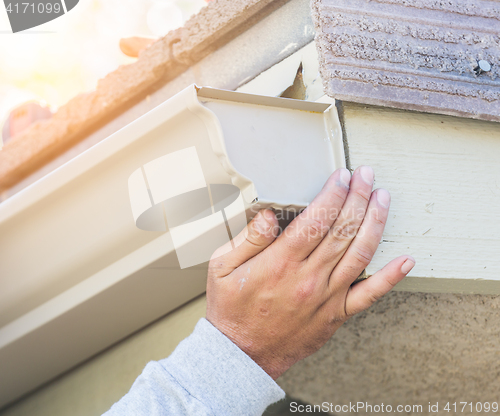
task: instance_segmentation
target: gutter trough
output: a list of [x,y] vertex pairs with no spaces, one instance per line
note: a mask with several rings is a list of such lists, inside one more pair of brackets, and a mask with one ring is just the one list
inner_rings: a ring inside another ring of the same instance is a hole
[[204,292],[208,260],[214,244],[222,243],[239,232],[259,209],[269,207],[287,210],[300,210],[309,203],[335,169],[345,166],[341,129],[334,105],[253,95],[191,86],[12,197],[0,205],[0,375],[0,407],[8,404]]

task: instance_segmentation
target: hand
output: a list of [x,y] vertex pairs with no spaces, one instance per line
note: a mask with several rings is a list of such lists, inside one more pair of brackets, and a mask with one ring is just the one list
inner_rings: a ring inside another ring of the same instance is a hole
[[243,232],[234,239],[234,250],[230,245],[220,248],[210,261],[207,288],[207,319],[267,372],[275,380],[295,363],[318,350],[348,318],[366,309],[393,288],[416,264],[411,256],[402,256],[392,261],[368,279],[350,286],[370,262],[380,242],[388,214],[390,199],[389,192],[383,189],[372,191],[374,174],[372,168],[364,166],[357,169],[352,177],[347,169],[339,169],[333,173],[315,199],[277,238],[278,224],[275,214],[270,210],[260,211]]

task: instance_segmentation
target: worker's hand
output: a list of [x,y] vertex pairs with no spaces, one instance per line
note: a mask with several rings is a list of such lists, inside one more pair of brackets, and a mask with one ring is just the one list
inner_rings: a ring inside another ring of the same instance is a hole
[[410,255],[396,258],[368,279],[351,286],[371,260],[379,244],[388,215],[390,196],[385,189],[372,190],[374,174],[372,168],[364,166],[357,169],[352,176],[346,168],[335,171],[312,203],[276,238],[279,223],[271,210],[262,210],[234,241],[236,248],[224,247],[214,254],[209,267],[207,290],[207,319],[267,372],[275,380],[295,363],[318,350],[348,318],[364,310],[392,289],[416,264]]

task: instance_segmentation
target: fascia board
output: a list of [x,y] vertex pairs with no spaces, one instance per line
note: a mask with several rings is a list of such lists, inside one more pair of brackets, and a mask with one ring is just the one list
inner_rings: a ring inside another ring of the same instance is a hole
[[[148,232],[137,229],[132,216],[127,183],[129,175],[153,159],[190,145],[197,145],[202,163],[210,164],[207,182],[234,184],[241,190],[247,208],[259,209],[265,206],[302,209],[309,201],[300,194],[306,187],[293,186],[294,193],[282,193],[283,183],[268,184],[259,171],[269,168],[269,158],[259,156],[263,146],[273,142],[273,132],[284,137],[290,145],[299,143],[301,150],[319,148],[329,155],[310,169],[310,160],[302,168],[278,157],[275,168],[289,173],[282,178],[295,176],[294,181],[310,184],[312,189],[321,187],[330,172],[345,164],[340,126],[334,106],[199,88],[193,85],[17,194],[0,205],[0,272],[2,289],[0,295],[0,373],[8,375],[0,380],[0,407],[8,403],[60,374],[200,294],[205,290],[207,263],[180,271],[170,232]],[[243,138],[255,140],[254,154],[245,154],[246,158],[259,158],[259,163],[252,167],[235,153]],[[255,138],[249,127],[252,116],[260,121],[256,127],[266,137]],[[284,148],[278,143],[273,152],[290,152],[295,146]],[[301,128],[314,132],[305,137],[296,126],[305,123]],[[238,133],[246,127],[245,135]]]

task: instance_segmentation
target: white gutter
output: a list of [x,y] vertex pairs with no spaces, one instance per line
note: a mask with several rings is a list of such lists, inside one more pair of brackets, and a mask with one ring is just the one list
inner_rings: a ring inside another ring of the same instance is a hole
[[135,226],[127,181],[131,174],[157,158],[191,146],[196,148],[208,184],[235,184],[241,191],[246,209],[255,211],[264,206],[298,209],[307,205],[332,171],[345,164],[340,126],[334,106],[203,88],[199,89],[193,85],[6,201],[0,205],[0,407],[10,402],[74,366],[205,291],[206,263],[180,270],[170,232],[144,231]]

